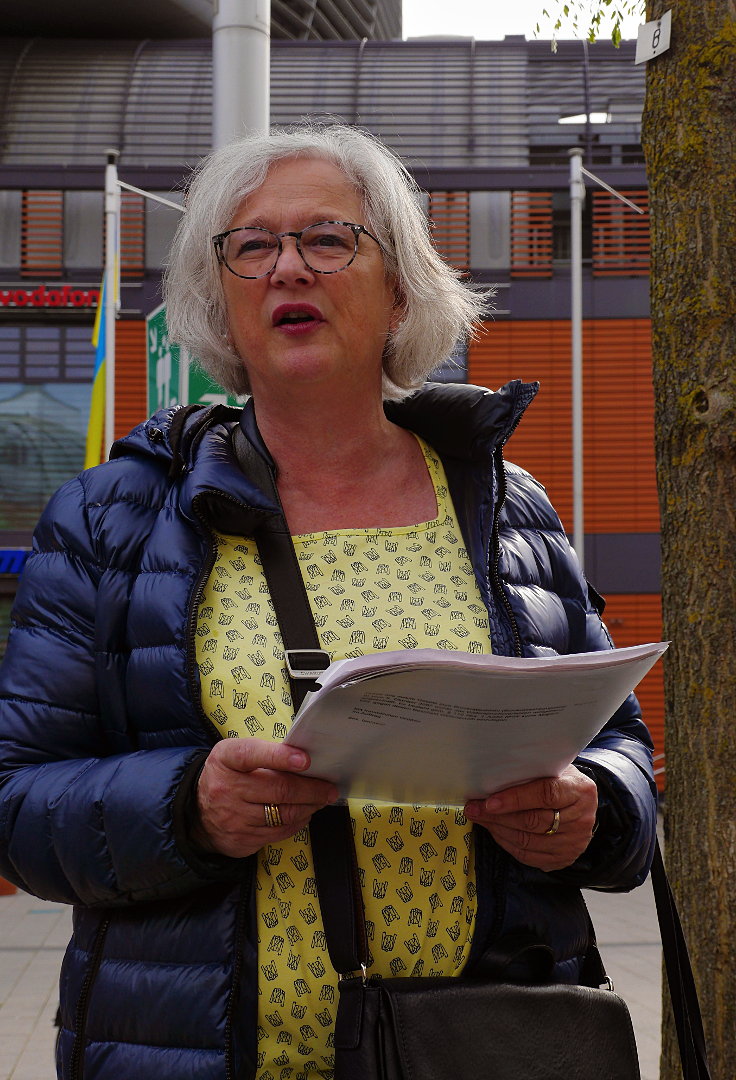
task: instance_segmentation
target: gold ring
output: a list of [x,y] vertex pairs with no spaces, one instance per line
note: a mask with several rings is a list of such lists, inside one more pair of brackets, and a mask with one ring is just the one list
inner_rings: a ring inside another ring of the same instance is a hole
[[277,804],[264,804],[264,809],[266,825],[269,827],[278,827],[283,825],[279,807]]
[[560,813],[558,809],[554,809],[554,814],[553,821],[549,829],[545,831],[544,835],[553,835],[557,833],[560,825]]

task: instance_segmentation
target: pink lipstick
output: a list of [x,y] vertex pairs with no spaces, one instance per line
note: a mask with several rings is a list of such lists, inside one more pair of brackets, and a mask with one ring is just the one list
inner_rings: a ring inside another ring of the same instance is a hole
[[324,323],[324,318],[320,310],[315,306],[307,303],[297,302],[282,303],[275,308],[272,314],[272,325],[290,335],[299,335],[308,333]]

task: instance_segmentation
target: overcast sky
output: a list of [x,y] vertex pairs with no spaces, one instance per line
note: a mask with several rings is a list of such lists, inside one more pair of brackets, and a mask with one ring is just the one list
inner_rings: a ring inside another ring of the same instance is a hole
[[[523,34],[529,39],[533,38],[536,24],[540,23],[540,37],[550,39],[553,22],[541,15],[543,7],[556,12],[561,9],[563,0],[403,0],[403,28],[405,37],[441,34],[472,36],[478,39],[501,39],[510,34]],[[623,38],[636,38],[637,27],[644,17],[626,17],[623,29]],[[573,36],[563,30],[558,33],[559,38]]]

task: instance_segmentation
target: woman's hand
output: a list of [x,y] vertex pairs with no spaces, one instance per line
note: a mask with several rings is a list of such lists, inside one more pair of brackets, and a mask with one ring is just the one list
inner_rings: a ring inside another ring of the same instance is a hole
[[501,847],[520,862],[547,871],[562,869],[572,864],[586,849],[594,831],[598,801],[596,783],[570,764],[558,778],[544,778],[508,788],[484,800],[472,800],[465,806],[465,816],[471,821],[485,827]]
[[[214,746],[206,761],[198,782],[197,795],[200,822],[192,839],[207,850],[237,858],[247,857],[268,843],[279,843],[303,828],[317,810],[337,800],[339,792],[331,782],[297,775],[309,766],[309,757],[305,752],[284,744],[253,738],[223,740]],[[269,825],[267,808],[277,807],[276,817],[282,824]]]

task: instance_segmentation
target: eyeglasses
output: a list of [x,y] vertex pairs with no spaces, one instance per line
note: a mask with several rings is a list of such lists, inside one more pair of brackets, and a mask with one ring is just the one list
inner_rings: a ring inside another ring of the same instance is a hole
[[257,279],[268,275],[274,270],[283,250],[282,237],[293,237],[299,254],[307,267],[316,273],[329,274],[345,270],[353,261],[357,253],[360,235],[365,234],[381,246],[379,241],[361,225],[337,221],[325,221],[311,225],[300,231],[276,234],[267,229],[240,227],[223,232],[212,238],[218,261],[236,276],[247,279]]

